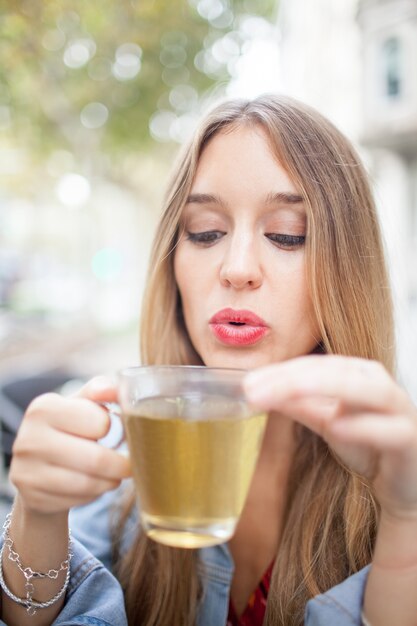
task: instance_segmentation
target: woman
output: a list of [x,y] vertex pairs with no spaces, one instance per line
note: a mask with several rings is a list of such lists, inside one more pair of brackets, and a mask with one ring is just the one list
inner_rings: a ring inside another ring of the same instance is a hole
[[[417,531],[417,410],[392,378],[394,357],[391,302],[376,215],[363,168],[349,143],[330,123],[310,108],[288,99],[266,95],[251,102],[237,101],[222,104],[207,116],[178,160],[168,191],[165,208],[155,241],[142,321],[141,343],[143,362],[248,368],[245,386],[248,399],[270,411],[266,434],[249,495],[235,534],[228,545],[192,552],[162,547],[137,532],[133,500],[122,499],[113,534],[113,567],[123,588],[128,623],[149,626],[223,626],[228,623],[300,626],[360,624],[362,619],[379,626],[416,624],[417,552],[414,539]],[[15,599],[3,592],[3,621],[10,626],[30,624],[125,624],[119,586],[107,571],[76,541],[68,576],[68,509],[108,492],[92,505],[79,509],[74,519],[78,537],[105,563],[110,563],[109,511],[118,497],[111,491],[131,472],[125,457],[96,443],[108,430],[108,416],[96,403],[115,400],[115,390],[110,381],[95,379],[72,400],[49,395],[38,398],[27,411],[15,444],[11,476],[18,490],[2,560],[6,584]],[[52,603],[29,616],[15,598],[26,597]],[[21,574],[27,564],[43,572],[57,567],[57,576],[37,580]],[[70,583],[64,603],[65,579]]]

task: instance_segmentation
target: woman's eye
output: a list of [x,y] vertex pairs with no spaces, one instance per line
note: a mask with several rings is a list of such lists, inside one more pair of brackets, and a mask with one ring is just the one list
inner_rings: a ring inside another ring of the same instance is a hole
[[199,244],[204,244],[208,245],[213,243],[220,239],[225,233],[218,231],[206,231],[204,232],[193,233],[191,232],[187,232],[187,239],[192,242]]
[[303,246],[305,242],[305,235],[293,235],[274,233],[267,233],[265,236],[280,247],[290,249],[292,249]]

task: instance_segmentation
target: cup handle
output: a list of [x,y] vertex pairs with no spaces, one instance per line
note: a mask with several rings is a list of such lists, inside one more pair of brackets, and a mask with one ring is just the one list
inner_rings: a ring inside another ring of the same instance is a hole
[[[121,409],[120,405],[116,403],[98,402],[97,404],[107,412],[110,420],[110,425],[109,432],[100,440],[107,448],[117,450],[126,440],[125,432],[124,428]],[[120,431],[114,442],[111,435],[112,435],[113,426]],[[105,440],[110,437],[110,442],[109,444]]]

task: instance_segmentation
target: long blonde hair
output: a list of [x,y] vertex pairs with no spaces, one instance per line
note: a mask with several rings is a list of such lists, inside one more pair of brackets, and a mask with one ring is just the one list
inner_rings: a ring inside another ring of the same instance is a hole
[[[304,198],[307,216],[306,270],[313,303],[321,334],[321,348],[324,352],[358,356],[381,361],[391,373],[394,367],[394,346],[391,298],[377,217],[365,171],[350,143],[333,125],[314,110],[289,98],[266,95],[251,101],[235,100],[221,104],[205,117],[191,142],[182,151],[174,168],[165,201],[165,206],[154,243],[142,314],[141,347],[143,362],[149,364],[195,364],[201,362],[189,339],[184,323],[179,295],[174,276],[173,263],[181,213],[192,184],[201,153],[208,141],[219,132],[228,132],[241,125],[260,125],[268,136],[272,150]],[[266,623],[272,626],[302,626],[306,600],[338,583],[370,561],[375,537],[378,507],[366,482],[342,466],[321,439],[306,429],[298,428],[298,445],[291,472],[284,526],[268,599]],[[129,551],[119,560],[118,574],[124,589],[129,625],[154,626],[193,626],[195,622],[201,587],[197,573],[197,553],[164,547],[149,540],[140,532]],[[131,499],[124,507],[118,530],[119,536],[133,503]]]

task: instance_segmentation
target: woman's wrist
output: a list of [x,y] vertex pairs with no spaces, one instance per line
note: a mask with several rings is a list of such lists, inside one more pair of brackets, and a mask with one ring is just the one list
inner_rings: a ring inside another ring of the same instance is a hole
[[379,568],[390,570],[402,570],[417,569],[417,544],[415,540],[417,533],[417,512],[410,511],[399,515],[395,515],[390,512],[382,510],[378,526],[378,530],[373,560],[373,566]]
[[[33,617],[39,609],[46,609],[50,607],[60,600],[64,595],[68,586],[70,578],[70,564],[72,556],[72,544],[70,532],[68,536],[68,548],[66,558],[57,566],[42,572],[35,570],[31,567],[22,563],[21,555],[15,549],[15,544],[11,537],[9,532],[12,514],[10,513],[6,517],[3,527],[3,535],[4,543],[0,551],[0,586],[2,590],[10,600],[25,608],[28,615]],[[25,592],[23,597],[16,595],[7,584],[3,574],[3,563],[6,553],[8,558],[24,577],[24,588]],[[46,600],[41,602],[34,599],[35,587],[34,583],[39,580],[44,581],[48,580],[53,581],[57,580],[61,573],[65,571],[65,579],[59,591]]]
[[[49,514],[42,513],[26,507],[18,494],[13,505],[7,530],[8,537],[13,544],[13,549],[18,553],[23,564],[33,570],[46,571],[54,568],[68,557],[69,545],[68,536],[69,538],[68,513],[64,512]],[[5,566],[8,571],[11,567],[7,557]]]
[[68,522],[69,510],[56,513],[46,513],[35,509],[26,505],[23,499],[18,492],[15,499],[12,510],[12,524],[13,528],[23,528],[30,527],[34,531],[47,533],[47,529],[52,527],[67,532],[68,526]]
[[7,517],[3,530],[4,543],[1,553],[1,583],[3,604],[2,617],[4,621],[14,626],[28,624],[33,625],[51,623],[59,612],[69,582],[70,572],[71,546],[68,525],[68,515],[66,511],[52,514],[40,512],[26,506],[23,499],[17,494],[11,514]]
[[417,581],[417,548],[415,540],[417,533],[417,518],[412,512],[394,516],[391,512],[382,510],[379,522],[377,537],[374,553],[365,591],[363,612],[370,624],[385,626],[396,624],[411,626],[415,624],[415,592]]

